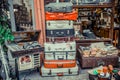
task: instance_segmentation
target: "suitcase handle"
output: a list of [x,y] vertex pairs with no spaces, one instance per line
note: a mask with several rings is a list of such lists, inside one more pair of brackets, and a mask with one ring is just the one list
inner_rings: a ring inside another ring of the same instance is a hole
[[58,56],[58,60],[64,60],[64,56],[62,56],[62,58]]
[[[66,7],[62,7],[63,12],[64,11],[67,11]],[[56,8],[57,12],[58,11],[62,8],[57,7],[59,8]]]
[[57,32],[55,33],[59,36],[61,36],[65,33],[63,32],[59,33],[61,32]]
[[64,27],[64,25],[59,25],[58,23],[57,28],[61,28],[60,29]]
[[57,64],[58,69],[59,68],[63,68],[63,64]]
[[58,58],[58,60],[64,60],[64,58]]
[[55,48],[55,50],[65,50],[67,48]]

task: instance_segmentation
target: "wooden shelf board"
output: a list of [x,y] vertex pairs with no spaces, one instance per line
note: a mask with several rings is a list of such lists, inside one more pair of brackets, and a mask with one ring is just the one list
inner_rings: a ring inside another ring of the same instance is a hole
[[32,31],[16,31],[12,32],[13,34],[22,33],[29,33],[38,32],[42,32],[39,30],[34,30]]
[[86,39],[80,40],[76,40],[77,43],[86,42],[94,42],[92,41],[97,42],[112,42],[112,39],[107,38],[105,39]]
[[111,4],[105,4],[103,5],[73,5],[73,8],[110,8],[114,6]]

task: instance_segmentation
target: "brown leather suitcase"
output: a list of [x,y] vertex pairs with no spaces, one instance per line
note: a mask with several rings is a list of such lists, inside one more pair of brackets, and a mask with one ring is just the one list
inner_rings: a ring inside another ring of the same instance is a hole
[[93,56],[89,57],[85,57],[81,54],[80,53],[78,49],[79,58],[80,64],[82,68],[93,68],[98,66],[102,64],[105,65],[109,65],[110,64],[114,66],[118,66],[118,56],[116,55],[111,55],[103,57],[91,57]]
[[101,64],[107,65],[106,66],[110,64],[114,66],[118,66],[118,58],[119,58],[117,54],[117,53],[114,55],[99,56],[97,57],[94,56],[84,57],[81,50],[79,46],[90,46],[91,43],[102,42],[104,42],[104,44],[111,44],[111,40],[82,40],[80,41],[76,41],[77,51],[76,57],[79,61],[82,68],[92,68],[97,67]]

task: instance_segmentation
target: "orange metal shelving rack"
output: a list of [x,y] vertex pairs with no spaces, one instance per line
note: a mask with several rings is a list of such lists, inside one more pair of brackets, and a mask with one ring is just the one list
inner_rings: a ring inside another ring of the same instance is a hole
[[46,40],[45,36],[46,38],[45,33],[45,15],[44,11],[45,13],[44,8],[44,0],[34,0],[34,8],[35,16],[34,14],[35,18],[36,26],[35,25],[36,30],[41,30],[41,32],[39,36],[39,40],[38,40],[41,45],[43,46],[43,45]]

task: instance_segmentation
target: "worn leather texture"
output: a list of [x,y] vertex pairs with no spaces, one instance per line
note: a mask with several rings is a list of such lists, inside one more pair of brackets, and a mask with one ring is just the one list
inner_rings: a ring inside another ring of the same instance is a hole
[[[109,65],[110,64],[114,66],[118,66],[118,56],[113,56],[115,55],[103,57],[83,57],[81,54],[79,58],[80,60],[80,64],[82,68],[92,68],[96,67],[100,65]],[[78,54],[80,54],[79,52]]]
[[76,66],[76,60],[44,60],[44,67],[47,68],[71,68]]
[[74,39],[74,36],[69,36],[71,37],[48,37],[46,38],[46,42],[63,42],[74,41],[75,37]]
[[47,20],[77,20],[78,14],[78,12],[77,11],[73,11],[69,13],[62,13],[64,12],[58,13],[45,12],[46,17],[44,18]]

